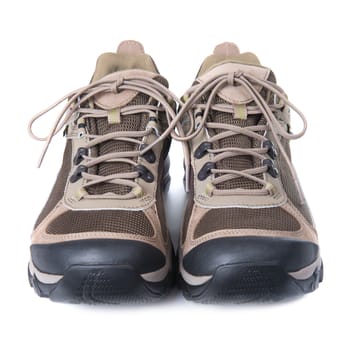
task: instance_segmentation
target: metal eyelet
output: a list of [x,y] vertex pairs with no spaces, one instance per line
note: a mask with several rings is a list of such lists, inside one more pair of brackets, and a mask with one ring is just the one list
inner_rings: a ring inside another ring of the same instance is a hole
[[87,156],[88,154],[88,149],[83,147],[79,147],[77,151],[75,156],[73,160],[74,165],[78,165],[82,160],[83,162],[84,158],[83,156]]
[[79,166],[78,166],[73,174],[70,178],[70,182],[73,183],[74,183],[80,179],[81,179],[82,175],[83,172],[87,172],[88,170],[89,169],[85,166],[81,165]]
[[157,117],[153,116],[151,116],[150,118],[149,116],[149,121],[151,121],[157,123],[158,123],[158,121]]
[[194,153],[194,157],[197,159],[201,159],[207,152],[208,149],[212,149],[212,143],[208,142],[202,142],[197,148]]
[[276,159],[277,157],[277,151],[273,143],[269,140],[265,140],[262,145],[263,147],[268,149],[268,151],[267,152],[271,159]]
[[154,181],[154,177],[153,175],[145,166],[141,165],[137,165],[136,167],[136,171],[139,173],[139,177],[145,181],[145,182],[152,183]]
[[70,126],[66,125],[63,131],[63,137],[66,137],[68,134],[69,127]]
[[200,181],[202,181],[206,179],[211,173],[211,170],[216,168],[215,163],[211,162],[206,162],[208,163],[205,163],[199,172],[197,176]]
[[279,176],[279,172],[278,170],[275,166],[273,161],[270,159],[264,159],[262,162],[263,167],[264,166],[267,166],[268,170],[268,172],[272,177],[277,178],[278,174]]
[[[153,150],[151,149],[141,156],[147,161],[147,162],[152,164],[153,163],[156,161],[156,156]],[[141,150],[145,149],[148,145],[149,144],[141,144],[139,148]]]

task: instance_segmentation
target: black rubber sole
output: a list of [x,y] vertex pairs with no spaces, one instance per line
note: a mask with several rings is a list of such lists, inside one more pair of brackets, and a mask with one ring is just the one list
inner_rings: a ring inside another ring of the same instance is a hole
[[102,303],[112,304],[131,303],[148,303],[157,301],[166,296],[170,291],[173,285],[173,274],[169,273],[167,277],[161,282],[153,283],[145,281],[132,267],[125,265],[100,265],[90,266],[74,265],[66,270],[63,277],[58,283],[52,284],[45,284],[39,281],[35,275],[33,276],[28,269],[29,282],[39,296],[49,298],[53,301],[57,302],[97,304]]
[[311,292],[318,288],[319,283],[323,281],[323,264],[315,271],[311,277],[305,280],[297,280],[292,277],[279,266],[269,265],[230,264],[221,266],[217,268],[211,280],[200,286],[192,286],[187,284],[179,274],[179,283],[184,295],[186,299],[203,303],[225,303],[229,302],[236,303],[261,302],[274,302],[298,297]]

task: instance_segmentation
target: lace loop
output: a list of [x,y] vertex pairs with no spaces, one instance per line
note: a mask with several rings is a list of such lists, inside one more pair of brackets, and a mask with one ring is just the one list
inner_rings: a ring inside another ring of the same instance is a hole
[[[91,101],[94,96],[106,92],[112,92],[117,93],[124,90],[129,90],[149,96],[151,100],[156,102],[155,104],[133,105],[127,105],[117,110],[121,115],[148,114],[151,121],[145,130],[118,131],[100,135],[95,135],[83,132],[82,136],[88,138],[85,144],[75,156],[76,170],[71,178],[74,182],[81,178],[85,180],[81,189],[106,182],[131,187],[131,192],[121,195],[115,194],[114,198],[132,198],[139,196],[143,191],[134,179],[141,177],[150,183],[154,175],[143,166],[142,170],[133,159],[146,154],[151,163],[153,159],[151,149],[169,135],[176,126],[176,115],[172,105],[168,101],[179,103],[178,99],[165,86],[153,79],[145,77],[139,77],[135,79],[112,79],[107,76],[80,89],[72,91],[47,108],[36,115],[30,121],[28,127],[29,133],[34,139],[46,142],[39,160],[39,167],[54,136],[69,124],[76,123],[83,126],[82,130],[85,130],[84,118],[108,118],[108,111],[95,108]],[[87,150],[104,142],[112,140],[121,141],[139,145],[134,151],[108,153],[93,158]],[[135,171],[104,176],[89,173],[88,169],[103,162],[111,162],[126,163],[135,167]],[[37,120],[51,110],[68,100],[58,115],[52,127],[46,136],[37,136],[33,131],[33,125]],[[164,133],[160,134],[156,121],[151,122],[160,111],[165,114],[168,123],[172,123],[172,128],[167,128]],[[151,144],[141,147],[143,138],[153,133],[158,137]]]
[[[293,166],[280,141],[280,137],[290,140],[297,139],[303,136],[307,127],[307,122],[302,112],[291,103],[282,89],[276,84],[270,81],[260,79],[246,72],[219,74],[204,82],[197,80],[193,86],[186,92],[187,100],[182,105],[177,117],[180,120],[188,118],[194,121],[197,111],[203,111],[200,123],[194,127],[193,121],[189,123],[185,136],[177,135],[176,140],[188,142],[198,135],[203,128],[221,129],[221,132],[209,138],[207,142],[214,142],[230,136],[241,134],[260,141],[262,144],[266,141],[272,142],[256,132],[271,130],[274,147],[253,148],[249,149],[234,147],[227,149],[216,149],[207,151],[215,155],[213,162],[237,155],[250,155],[261,160],[266,159],[265,153],[272,158],[276,156],[276,148],[280,151],[281,155],[285,160],[295,182],[299,193],[300,201],[304,202],[304,198]],[[266,120],[266,125],[241,127],[222,123],[208,122],[208,117],[210,110],[220,111],[226,113],[234,113],[233,105],[225,104],[213,104],[214,99],[220,89],[228,85],[240,85],[250,94],[256,106],[247,106],[247,114],[262,114]],[[253,175],[269,171],[274,177],[278,175],[277,169],[270,164],[271,159],[260,167],[241,171],[229,169],[210,169],[211,173],[218,175],[211,184],[215,185],[234,178],[243,177],[256,182],[264,186],[262,190],[246,190],[242,189],[220,190],[214,189],[210,192],[215,195],[230,195],[239,193],[248,194],[258,193],[263,194],[269,193],[272,186],[267,182]],[[281,110],[286,106],[295,111],[303,122],[302,130],[296,134],[292,134],[284,128],[274,113]],[[274,95],[277,102],[270,105],[253,85],[261,86]],[[189,164],[190,155],[188,146],[185,150],[185,164]],[[186,171],[186,188],[189,188],[189,169]],[[209,92],[206,103],[199,102]]]
[[[77,120],[80,116],[97,118],[106,117],[107,111],[81,107],[86,102],[96,95],[105,92],[114,92],[129,90],[148,95],[158,103],[157,105],[127,106],[121,108],[120,113],[124,115],[139,113],[147,113],[151,116],[159,112],[165,112],[168,125],[167,129],[157,134],[157,138],[151,143],[144,147],[140,147],[134,152],[117,153],[120,158],[115,158],[117,154],[104,155],[93,161],[91,157],[85,156],[81,164],[86,166],[101,161],[112,161],[129,162],[136,166],[135,162],[125,159],[129,157],[134,157],[136,153],[142,156],[148,152],[158,143],[163,141],[169,136],[183,143],[186,174],[185,179],[186,191],[189,191],[190,150],[188,142],[194,138],[205,128],[222,129],[222,132],[212,137],[208,142],[214,142],[226,137],[241,134],[260,141],[262,145],[268,139],[257,132],[271,131],[274,150],[267,147],[249,149],[234,147],[219,149],[209,149],[205,151],[214,155],[213,163],[223,159],[237,155],[248,155],[263,160],[269,151],[271,156],[277,149],[285,160],[294,180],[302,204],[304,199],[294,168],[280,141],[280,137],[290,140],[297,139],[303,136],[307,127],[307,122],[302,112],[291,103],[281,88],[273,82],[260,79],[246,72],[219,74],[204,82],[197,80],[193,86],[188,90],[181,101],[162,84],[150,78],[126,79],[122,81],[117,81],[107,77],[68,94],[32,118],[28,125],[29,134],[37,140],[46,142],[39,161],[40,166],[53,137],[69,123]],[[217,169],[213,166],[210,170],[212,174],[222,174],[213,180],[209,191],[211,195],[254,194],[259,194],[271,192],[272,185],[254,175],[268,171],[270,163],[259,167],[241,171],[229,169]],[[234,114],[234,109],[232,105],[220,103],[216,104],[214,100],[220,90],[227,85],[240,85],[250,94],[255,103],[246,107],[248,115],[261,114],[266,118],[266,125],[259,125],[243,127],[207,121],[211,110]],[[130,186],[133,190],[122,198],[130,198],[137,193],[141,193],[133,179],[140,173],[136,171],[132,173],[103,176],[81,173],[89,181],[85,187],[107,181]],[[88,148],[110,139],[131,142],[141,144],[134,138],[147,136],[154,131],[155,125],[143,131],[118,132],[104,135],[88,135],[90,140],[86,146]],[[34,124],[39,118],[65,101],[68,101],[58,116],[47,136],[43,137],[35,135],[32,129]],[[296,134],[292,134],[284,128],[276,116],[276,112],[282,110],[286,106],[295,111],[303,122],[302,130]],[[263,190],[218,190],[212,187],[224,181],[240,177],[244,177],[264,186]],[[258,85],[264,88],[275,96],[277,101],[270,105],[253,85]],[[207,94],[209,94],[205,103],[200,99]]]

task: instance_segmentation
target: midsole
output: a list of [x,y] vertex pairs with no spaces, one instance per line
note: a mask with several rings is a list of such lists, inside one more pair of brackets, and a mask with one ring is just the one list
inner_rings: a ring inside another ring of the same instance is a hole
[[300,280],[305,280],[311,277],[315,271],[321,267],[322,263],[321,257],[319,256],[314,262],[307,266],[297,271],[293,272],[289,272],[288,274],[295,279]]
[[33,276],[35,275],[37,279],[41,282],[45,284],[54,284],[59,282],[63,277],[63,275],[50,274],[42,272],[36,268],[31,259],[30,258],[29,265],[29,270],[31,275]]
[[[314,262],[307,266],[297,271],[291,272],[287,272],[291,277],[297,280],[305,280],[309,278],[313,275],[315,271],[321,267],[322,261],[320,255]],[[192,286],[199,286],[204,284],[208,282],[215,275],[205,275],[201,276],[193,275],[186,271],[181,263],[179,269],[184,281],[188,284]],[[257,265],[259,264],[254,264]]]
[[180,263],[179,270],[181,274],[181,275],[185,282],[193,286],[197,286],[202,285],[208,282],[213,276],[214,275],[200,276],[192,275],[185,270],[182,264],[183,263]]
[[[31,275],[33,276],[35,275],[39,282],[46,284],[54,284],[59,282],[65,275],[52,274],[46,273],[39,270],[33,263],[30,258],[29,265],[29,270]],[[155,283],[163,281],[169,273],[170,265],[168,257],[166,264],[161,268],[155,271],[139,275],[146,281]]]

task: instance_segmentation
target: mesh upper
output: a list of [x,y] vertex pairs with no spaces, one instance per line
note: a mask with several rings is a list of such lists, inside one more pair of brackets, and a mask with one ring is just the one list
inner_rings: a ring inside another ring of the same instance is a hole
[[[121,122],[117,124],[109,124],[107,118],[86,118],[87,129],[89,133],[96,135],[103,135],[109,133],[123,131],[140,131],[145,129],[147,122],[147,118],[145,114],[121,116]],[[94,147],[92,151],[93,156],[95,157],[114,152],[124,152],[135,151],[139,145],[128,142],[111,140],[109,140]],[[107,162],[103,162],[90,169],[90,173],[106,176],[123,172],[131,172],[134,170],[132,165],[125,163]],[[129,192],[131,189],[127,186],[109,183],[102,183],[87,187],[89,194],[96,195],[102,194],[110,192],[123,195]],[[146,104],[148,99],[147,95],[139,94],[127,105]]]
[[[297,189],[291,173],[288,167],[286,162],[283,157],[278,157],[278,166],[280,170],[281,180],[288,197],[296,208],[299,210],[310,224],[313,225],[313,221],[311,213],[308,205],[305,200],[304,203],[301,203],[299,198]],[[289,157],[291,159],[289,143],[286,139],[283,145]]]
[[63,157],[62,165],[60,170],[57,176],[57,178],[49,197],[44,207],[39,215],[34,226],[35,229],[41,222],[50,212],[57,204],[63,196],[64,190],[71,166],[72,140],[67,140],[67,141]]
[[145,214],[141,211],[108,210],[91,210],[87,211],[69,211],[64,213],[55,219],[47,226],[47,234],[68,234],[86,232],[111,232],[122,233],[146,236],[150,237],[154,235],[154,231],[152,226]]
[[[265,118],[260,115],[250,115],[245,119],[235,119],[232,114],[212,110],[210,115],[209,120],[213,122],[232,125],[244,128],[245,127],[257,125],[262,125],[266,124]],[[241,155],[237,156],[226,158],[216,163],[216,169],[232,169],[240,171],[260,166],[259,160],[249,155]],[[259,141],[251,138],[242,134],[238,134],[229,137],[223,138],[213,144],[214,149],[234,147],[239,148],[251,148],[260,147]],[[240,177],[217,184],[216,188],[221,190],[242,188],[247,189],[259,189],[263,186],[256,182],[246,178]],[[211,129],[211,136],[226,131],[223,129]],[[222,104],[227,102],[217,96],[214,103]],[[262,178],[262,174],[258,174],[257,177]],[[220,174],[215,175],[220,177]]]
[[299,222],[292,216],[283,209],[279,207],[275,207],[271,208],[261,208],[257,209],[245,208],[228,208],[212,209],[204,215],[199,222],[195,230],[194,237],[197,238],[214,231],[228,229],[254,229],[269,230],[292,231],[297,231],[301,228]]

